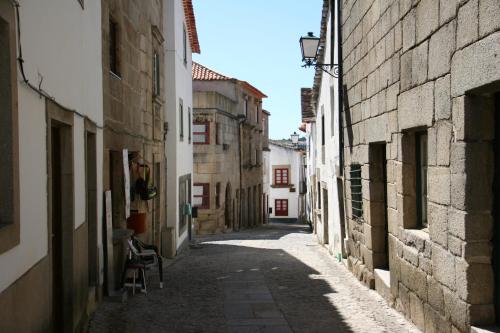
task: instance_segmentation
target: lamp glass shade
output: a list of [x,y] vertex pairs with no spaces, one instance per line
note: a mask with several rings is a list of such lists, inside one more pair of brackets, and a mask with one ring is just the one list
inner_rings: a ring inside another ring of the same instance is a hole
[[293,144],[297,144],[299,139],[299,135],[298,134],[294,132],[295,133],[291,134],[291,140]]
[[306,36],[300,37],[300,41],[302,56],[303,61],[306,60],[313,60],[316,58],[319,44],[320,40],[317,36],[316,38],[312,33],[310,33]]

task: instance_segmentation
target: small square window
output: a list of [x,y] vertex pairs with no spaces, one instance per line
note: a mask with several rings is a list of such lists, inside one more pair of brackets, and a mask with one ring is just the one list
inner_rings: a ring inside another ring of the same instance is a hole
[[193,125],[193,144],[197,145],[200,144],[210,144],[210,131],[209,122],[194,122]]
[[210,194],[209,189],[210,187],[209,183],[195,183],[193,186],[193,206],[202,209],[209,209],[210,207]]

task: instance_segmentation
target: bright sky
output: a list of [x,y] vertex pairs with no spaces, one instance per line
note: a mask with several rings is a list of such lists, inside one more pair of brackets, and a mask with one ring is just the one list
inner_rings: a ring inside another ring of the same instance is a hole
[[194,60],[216,71],[228,76],[247,81],[266,94],[268,98],[263,101],[263,108],[270,112],[270,138],[275,139],[289,138],[294,131],[298,131],[301,119],[300,87],[312,87],[314,70],[301,68],[301,59],[299,38],[311,30],[317,37],[319,34],[322,5],[322,0],[196,0],[193,2],[201,51],[200,55],[194,54]]

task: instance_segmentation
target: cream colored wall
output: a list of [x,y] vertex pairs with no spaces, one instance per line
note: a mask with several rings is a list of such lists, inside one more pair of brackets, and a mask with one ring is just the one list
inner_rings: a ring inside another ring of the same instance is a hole
[[[86,1],[84,11],[78,1],[57,0],[37,1],[20,0],[20,23],[25,73],[28,80],[35,86],[39,86],[63,106],[85,115],[98,125],[102,127],[102,80],[101,57],[101,11],[99,2]],[[20,174],[20,244],[0,256],[0,267],[9,267],[0,271],[0,292],[8,287],[48,253],[47,215],[47,136],[45,100],[21,82],[21,76],[18,71],[19,156]],[[74,187],[75,229],[85,221],[85,202],[84,123],[83,118],[75,114],[74,119]],[[102,193],[102,134],[100,129],[97,134],[98,174],[98,194]],[[97,198],[98,204],[98,216],[102,216],[101,196]]]

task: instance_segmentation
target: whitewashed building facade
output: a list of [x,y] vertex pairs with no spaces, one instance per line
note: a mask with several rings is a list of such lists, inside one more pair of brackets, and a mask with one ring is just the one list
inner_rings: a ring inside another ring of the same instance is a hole
[[192,220],[187,207],[191,205],[192,201],[193,159],[192,130],[193,95],[192,78],[192,53],[200,53],[193,8],[191,0],[165,0],[164,5],[165,51],[165,67],[168,74],[165,78],[166,94],[165,123],[166,139],[165,153],[167,161],[167,206],[166,215],[168,227],[164,234],[164,244],[168,244],[166,251],[170,257],[186,245],[189,237]]
[[103,100],[101,54],[101,2],[83,1],[17,1],[0,0],[0,134],[2,161],[0,172],[2,191],[0,203],[0,332],[78,331],[85,327],[87,318],[99,296],[102,283],[102,247],[101,238],[102,194]]

